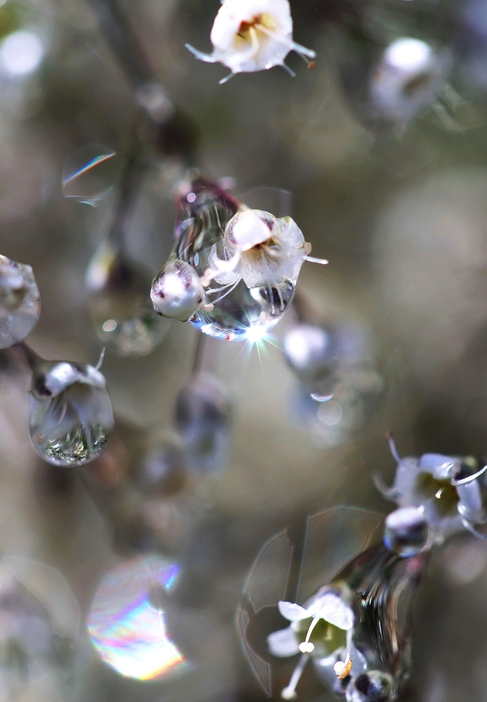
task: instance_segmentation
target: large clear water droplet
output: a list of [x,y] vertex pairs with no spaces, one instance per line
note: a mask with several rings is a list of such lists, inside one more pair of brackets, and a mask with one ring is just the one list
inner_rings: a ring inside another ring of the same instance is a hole
[[77,466],[82,465],[96,458],[104,448],[114,425],[113,411],[104,376],[94,366],[61,362],[44,363],[35,371],[28,405],[30,438],[35,449],[44,460],[55,465],[66,466]]
[[63,174],[63,190],[65,198],[71,198],[92,206],[96,206],[105,199],[119,180],[122,166],[122,161],[112,149],[96,144],[91,144],[78,149],[68,157]]
[[[295,283],[288,279],[277,283],[250,289],[241,279],[234,288],[230,285],[223,287],[213,280],[207,291],[208,300],[214,304],[213,310],[209,312],[201,310],[197,311],[189,320],[196,328],[211,336],[228,340],[254,338],[258,329],[263,334],[279,321],[291,302],[294,293]],[[173,255],[189,264],[202,276],[209,267],[209,257],[212,246],[216,245],[218,256],[225,259],[223,236],[226,225],[239,209],[239,203],[230,195],[217,185],[197,178],[184,191],[179,200],[180,211],[176,232],[177,240]]]
[[89,312],[95,333],[109,353],[121,356],[143,356],[152,352],[165,336],[170,322],[155,314],[148,293],[152,278],[151,273],[144,267],[119,255],[114,247],[104,243],[96,253],[91,262],[87,272],[86,279],[90,294],[87,301]]
[[39,291],[33,273],[32,268],[28,265],[18,263],[0,255],[0,349],[8,348],[24,340],[34,328],[40,315],[40,300]]
[[168,629],[168,615],[172,609],[169,596],[178,579],[180,569],[178,565],[161,557],[151,556],[144,559],[139,558],[123,563],[107,573],[98,588],[88,615],[88,630],[92,643],[102,660],[121,675],[141,680],[153,680],[179,673],[188,668],[188,662],[172,638]]

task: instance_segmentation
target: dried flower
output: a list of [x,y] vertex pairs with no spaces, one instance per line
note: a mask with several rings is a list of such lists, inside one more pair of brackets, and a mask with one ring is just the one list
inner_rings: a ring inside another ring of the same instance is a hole
[[315,52],[294,42],[292,37],[293,25],[288,0],[224,0],[214,22],[210,36],[214,51],[210,54],[203,53],[186,44],[187,48],[200,60],[210,63],[219,62],[231,69],[231,74],[219,82],[224,84],[233,74],[263,70],[278,66],[282,66],[291,73],[284,61],[289,52],[294,50],[306,61],[315,58]]

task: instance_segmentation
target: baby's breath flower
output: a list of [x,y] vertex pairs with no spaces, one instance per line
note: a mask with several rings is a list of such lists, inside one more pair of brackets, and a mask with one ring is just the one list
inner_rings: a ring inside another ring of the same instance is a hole
[[291,73],[284,61],[289,52],[294,50],[306,61],[315,57],[315,52],[298,44],[293,41],[293,24],[288,0],[224,0],[215,19],[210,36],[214,51],[210,54],[203,53],[186,44],[187,48],[200,60],[211,63],[219,62],[231,69],[231,74],[219,82],[224,83],[234,74],[268,69],[280,65]]

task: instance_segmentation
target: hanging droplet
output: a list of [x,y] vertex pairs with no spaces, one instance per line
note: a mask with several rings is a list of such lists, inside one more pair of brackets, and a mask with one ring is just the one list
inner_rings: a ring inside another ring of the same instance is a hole
[[384,533],[384,542],[387,548],[394,553],[403,557],[409,557],[420,553],[426,546],[428,539],[428,525],[425,517],[422,511],[414,507],[404,507],[393,511],[386,517]]
[[41,361],[34,370],[28,408],[30,437],[35,450],[45,460],[55,465],[66,466],[77,466],[82,465],[94,459],[101,453],[107,442],[114,425],[113,411],[104,376],[100,371],[90,365],[61,362],[45,362]]
[[229,427],[231,419],[231,403],[227,392],[217,378],[207,374],[200,374],[193,377],[187,385],[180,391],[176,403],[175,414],[176,424],[182,438],[190,466],[197,472],[208,473],[221,470],[226,466],[229,443]]
[[32,331],[36,325],[40,314],[40,301],[39,292],[31,266],[12,261],[4,256],[0,255],[0,349],[8,348],[24,340]]
[[175,437],[168,435],[161,437],[157,436],[151,436],[136,471],[136,482],[141,489],[145,497],[168,497],[180,493],[187,484],[187,459],[180,441]]
[[334,330],[311,324],[302,323],[294,326],[285,334],[283,342],[283,350],[286,361],[298,378],[310,389],[310,393],[322,396],[333,395],[333,388],[336,382],[336,372],[339,362],[337,336]]
[[180,568],[177,564],[157,556],[147,556],[122,563],[107,573],[99,585],[89,612],[87,622],[89,635],[98,654],[104,662],[121,675],[144,681],[165,678],[188,669],[188,661],[173,639],[167,622],[172,610],[170,595],[178,580]]
[[164,337],[168,330],[169,322],[154,314],[147,292],[152,277],[149,271],[137,263],[119,255],[116,248],[107,243],[103,243],[95,254],[87,270],[86,281],[90,294],[87,301],[89,312],[96,335],[108,351],[120,356],[143,356],[151,353]]
[[120,178],[122,164],[121,160],[114,151],[98,144],[91,144],[77,150],[68,157],[63,174],[63,188],[64,196],[95,207],[107,197]]
[[386,702],[396,698],[392,696],[394,686],[391,676],[383,672],[376,670],[368,670],[351,681],[346,690],[346,698],[347,702]]
[[[264,333],[279,321],[291,302],[296,284],[296,266],[280,267],[280,258],[273,261],[279,265],[267,265],[264,260],[266,253],[274,244],[261,239],[262,243],[252,241],[250,252],[246,243],[236,242],[237,247],[242,254],[238,273],[232,269],[228,244],[224,239],[225,229],[232,218],[238,213],[246,215],[254,211],[246,210],[227,192],[217,185],[198,178],[185,184],[179,200],[180,212],[176,230],[176,241],[171,260],[188,263],[203,281],[217,259],[222,267],[216,275],[206,279],[206,300],[189,319],[192,324],[206,334],[227,340],[247,338],[254,335],[256,328]],[[267,237],[270,241],[273,222],[277,220],[267,213],[261,213],[269,219]],[[282,227],[289,227],[294,237],[294,227],[299,231],[292,220],[282,220]],[[261,229],[266,225],[255,215],[255,222]],[[246,236],[248,231],[243,224],[238,231]],[[303,263],[306,256],[303,248],[301,259]],[[275,245],[274,253],[281,250]]]

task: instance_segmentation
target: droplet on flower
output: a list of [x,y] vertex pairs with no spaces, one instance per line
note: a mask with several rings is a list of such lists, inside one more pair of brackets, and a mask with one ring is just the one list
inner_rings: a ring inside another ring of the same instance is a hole
[[63,180],[62,180],[64,196],[95,207],[103,201],[118,182],[121,173],[122,161],[112,149],[96,144],[92,144],[79,148],[68,157],[63,173]]
[[170,595],[178,580],[180,569],[178,565],[161,557],[150,556],[124,562],[107,573],[100,583],[89,611],[87,625],[91,640],[98,654],[104,662],[121,675],[140,680],[152,680],[164,678],[180,673],[188,668],[189,663],[171,635],[168,620],[173,612]]
[[[216,16],[211,33],[211,41],[213,45],[213,54],[205,54],[186,44],[187,48],[200,60],[211,63],[219,62],[231,69],[231,75],[239,73],[265,70],[279,65],[286,68],[284,61],[290,51],[296,51],[307,63],[316,56],[315,52],[295,43],[292,38],[293,24],[288,0],[225,0]],[[228,77],[219,82],[225,82]]]
[[[181,188],[180,214],[176,230],[176,244],[168,267],[185,262],[204,286],[206,296],[204,300],[195,280],[189,285],[188,304],[184,315],[180,313],[179,319],[186,319],[203,332],[215,337],[227,340],[253,338],[257,329],[264,333],[279,321],[291,302],[300,268],[308,256],[310,248],[294,221],[289,218],[277,218],[266,212],[247,209],[239,204],[221,187],[198,178]],[[160,290],[172,300],[176,297],[171,286],[164,284]],[[156,278],[151,295],[157,310],[157,290],[158,278]],[[185,301],[183,289],[176,300],[181,307]],[[164,312],[165,296],[160,304]]]
[[87,270],[86,281],[90,294],[87,301],[89,311],[95,333],[107,350],[121,356],[143,356],[151,353],[164,337],[168,329],[168,323],[155,315],[147,293],[151,280],[151,273],[142,266],[119,255],[114,247],[109,244],[103,244],[95,254]]
[[38,289],[31,266],[12,261],[4,256],[0,255],[0,349],[8,348],[23,341],[32,331],[36,325],[40,314],[40,298]]
[[391,43],[384,52],[373,73],[370,84],[370,93],[372,108],[381,118],[401,123],[408,122],[424,109],[431,106],[445,86],[447,77],[452,61],[450,52],[446,49],[436,50],[423,40],[409,37],[402,37]]
[[170,260],[153,280],[150,295],[155,310],[159,315],[184,321],[189,319],[201,308],[205,300],[205,291],[197,273],[189,264],[182,260]]
[[189,383],[180,391],[176,402],[175,413],[176,425],[181,436],[188,458],[190,466],[197,472],[208,473],[222,470],[226,464],[229,442],[229,427],[231,419],[231,403],[227,392],[217,378],[207,374],[199,374],[191,379]]
[[363,673],[356,678],[352,680],[346,691],[346,698],[347,702],[388,702],[392,699],[393,685],[391,676],[378,670],[370,670]]
[[403,557],[409,557],[421,552],[426,546],[428,539],[428,525],[423,513],[418,509],[414,507],[403,507],[394,511],[387,516],[385,521],[384,542],[387,548],[394,553]]
[[101,453],[107,442],[114,425],[113,411],[104,376],[100,371],[90,365],[61,362],[41,362],[34,371],[28,406],[30,437],[35,450],[45,460],[55,465],[66,466],[77,466],[82,465],[94,459]]

